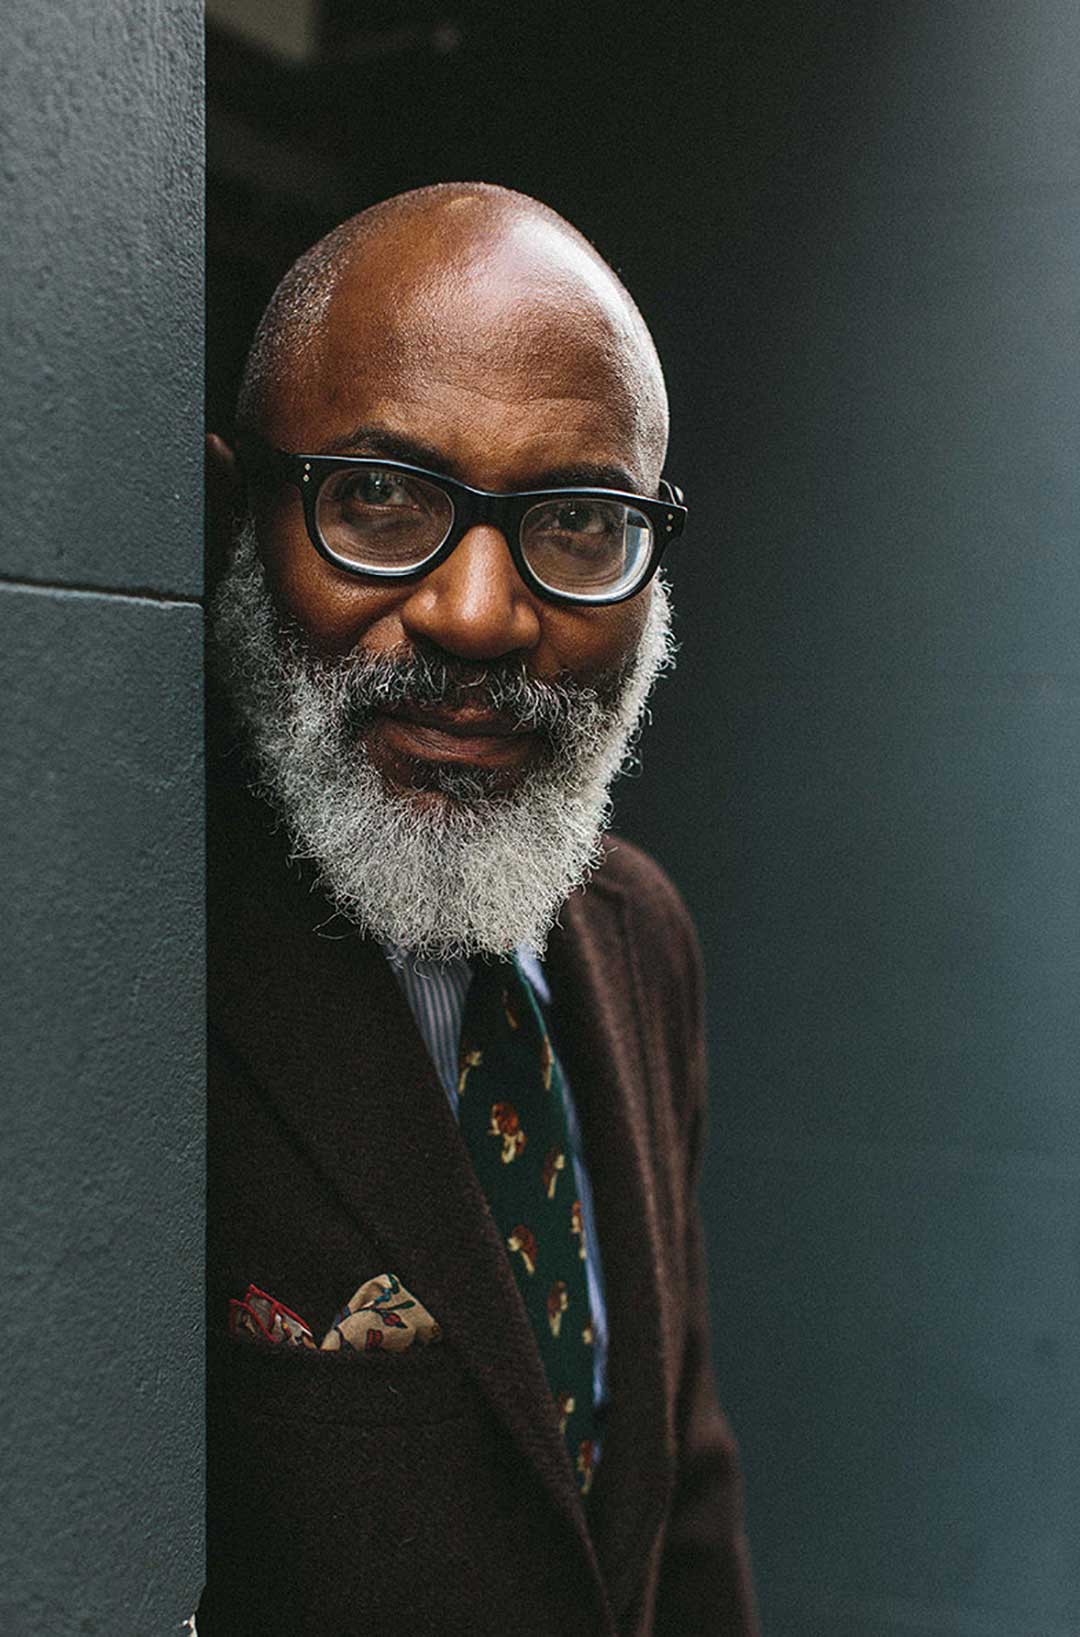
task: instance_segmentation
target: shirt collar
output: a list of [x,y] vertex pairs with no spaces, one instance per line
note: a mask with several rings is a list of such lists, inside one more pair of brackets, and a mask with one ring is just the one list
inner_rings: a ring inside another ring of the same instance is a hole
[[[464,957],[456,957],[451,960],[416,959],[400,946],[388,941],[382,944],[383,950],[392,967],[399,972],[408,964],[419,977],[458,974],[470,964]],[[550,989],[540,959],[530,946],[521,943],[514,952],[518,965],[537,995],[542,1004],[549,1005],[551,1000]]]

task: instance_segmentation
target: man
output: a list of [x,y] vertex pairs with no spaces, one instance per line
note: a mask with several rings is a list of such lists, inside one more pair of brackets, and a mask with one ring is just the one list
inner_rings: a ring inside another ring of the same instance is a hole
[[240,520],[213,613],[213,660],[229,710],[214,714],[211,846],[211,1007],[209,1579],[198,1621],[202,1634],[363,1632],[392,1626],[449,1634],[751,1633],[754,1629],[734,1451],[709,1378],[705,1284],[694,1192],[705,1112],[699,959],[684,908],[659,870],[628,844],[602,844],[609,792],[670,649],[667,597],[654,571],[683,514],[662,478],[668,416],[661,370],[645,324],[619,281],[581,236],[543,205],[489,185],[443,185],[392,199],[335,230],[286,275],[258,329],[241,390],[236,447],[209,439],[213,475]]

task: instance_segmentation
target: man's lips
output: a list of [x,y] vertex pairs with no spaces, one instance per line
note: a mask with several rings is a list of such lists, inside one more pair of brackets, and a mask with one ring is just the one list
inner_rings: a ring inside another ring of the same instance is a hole
[[535,747],[536,735],[493,713],[476,710],[455,710],[403,705],[375,716],[368,732],[393,753],[427,761],[497,768],[516,768],[528,760]]

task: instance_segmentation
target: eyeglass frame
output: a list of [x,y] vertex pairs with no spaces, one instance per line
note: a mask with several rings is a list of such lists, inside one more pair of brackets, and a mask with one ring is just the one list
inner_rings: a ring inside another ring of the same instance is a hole
[[[382,457],[292,453],[275,448],[257,435],[248,433],[237,438],[237,451],[244,474],[265,475],[295,485],[300,492],[308,537],[319,555],[333,566],[359,577],[405,583],[420,580],[443,563],[471,528],[487,524],[502,534],[520,578],[535,595],[549,602],[578,606],[614,606],[639,594],[651,581],[668,546],[682,534],[688,512],[681,489],[661,478],[659,497],[647,497],[620,490],[579,486],[508,492],[486,491],[424,467]],[[319,492],[333,472],[351,468],[383,470],[415,477],[437,485],[448,497],[453,512],[445,539],[419,564],[407,569],[362,567],[335,553],[319,533],[316,511]],[[521,542],[521,525],[528,511],[540,503],[559,499],[616,501],[633,507],[647,517],[653,536],[646,568],[632,587],[613,596],[556,591],[539,579],[526,560]]]

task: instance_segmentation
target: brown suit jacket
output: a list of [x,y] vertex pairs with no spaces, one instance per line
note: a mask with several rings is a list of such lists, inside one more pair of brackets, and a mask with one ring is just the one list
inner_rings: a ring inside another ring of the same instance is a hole
[[[734,1446],[715,1399],[707,1355],[707,1302],[694,1193],[704,1110],[700,961],[684,907],[659,869],[628,843],[612,843],[593,883],[568,903],[547,955],[555,1039],[575,1093],[594,1190],[609,1313],[609,1415],[587,1520],[508,1258],[487,1211],[442,1087],[382,952],[333,917],[304,874],[288,869],[260,805],[224,784],[212,791],[209,1282],[209,1572],[198,1624],[201,1637],[367,1633],[389,1626],[447,1637],[640,1637],[659,1632],[745,1637],[755,1631]],[[260,1349],[226,1337],[227,1304],[253,1281],[295,1310],[321,1335],[360,1280],[393,1271],[442,1324],[442,1342],[385,1359]]]

